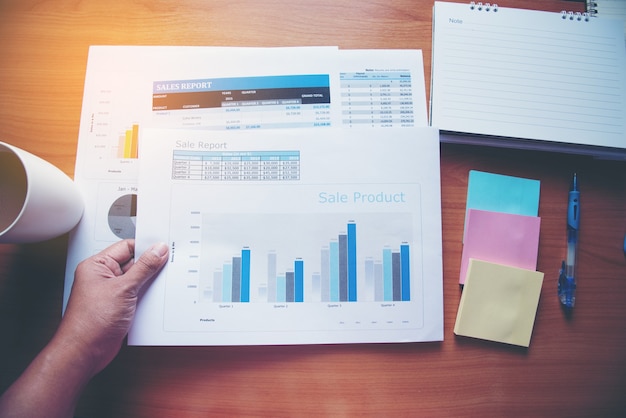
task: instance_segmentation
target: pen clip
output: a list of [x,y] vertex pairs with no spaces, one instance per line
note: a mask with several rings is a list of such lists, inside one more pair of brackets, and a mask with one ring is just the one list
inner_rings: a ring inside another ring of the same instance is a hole
[[580,216],[580,193],[578,188],[578,184],[576,175],[574,175],[572,186],[568,196],[568,201],[567,220],[568,228],[575,230],[579,230]]
[[[567,224],[570,229],[579,230],[579,209],[578,192],[570,192],[570,201],[568,205]],[[571,195],[575,194],[575,196]]]

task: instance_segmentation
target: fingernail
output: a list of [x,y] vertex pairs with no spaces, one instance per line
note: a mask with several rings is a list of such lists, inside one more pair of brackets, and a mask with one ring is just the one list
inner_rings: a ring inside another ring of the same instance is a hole
[[168,247],[167,244],[161,242],[156,244],[151,247],[150,251],[156,255],[160,258],[166,255],[168,251]]

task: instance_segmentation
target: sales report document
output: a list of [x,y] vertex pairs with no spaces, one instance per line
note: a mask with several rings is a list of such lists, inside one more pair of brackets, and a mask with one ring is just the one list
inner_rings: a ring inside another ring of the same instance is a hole
[[406,129],[427,125],[425,92],[422,56],[420,50],[384,50],[340,51],[335,47],[265,48],[125,46],[92,46],[89,51],[79,132],[74,179],[84,198],[85,208],[82,220],[70,235],[64,293],[64,307],[70,294],[75,269],[79,262],[120,240],[135,237],[138,201],[142,192],[136,187],[140,157],[137,147],[144,128],[196,129],[216,133],[228,131],[262,131],[272,129],[317,129],[321,133],[331,129],[360,129],[400,127]]
[[159,240],[169,244],[169,261],[140,300],[128,341],[132,345],[233,345],[400,342],[443,340],[442,255],[439,136],[435,128],[354,129],[298,129],[208,132],[197,130],[144,129],[140,138],[141,161],[138,186],[142,193],[137,206],[137,254]]

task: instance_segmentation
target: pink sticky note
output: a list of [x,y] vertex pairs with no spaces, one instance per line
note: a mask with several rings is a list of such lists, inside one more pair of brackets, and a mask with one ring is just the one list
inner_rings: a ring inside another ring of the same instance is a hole
[[538,217],[469,209],[466,228],[466,233],[462,256],[459,283],[464,284],[470,258],[531,270],[536,270],[540,227],[540,218]]

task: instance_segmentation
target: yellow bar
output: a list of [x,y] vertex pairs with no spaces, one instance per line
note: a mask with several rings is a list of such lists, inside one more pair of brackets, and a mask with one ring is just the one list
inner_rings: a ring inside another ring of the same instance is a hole
[[124,151],[123,158],[131,158],[131,154],[132,136],[132,130],[126,130],[125,133]]
[[135,123],[132,127],[132,133],[131,137],[132,137],[130,148],[130,158],[138,158],[138,134],[139,126]]

